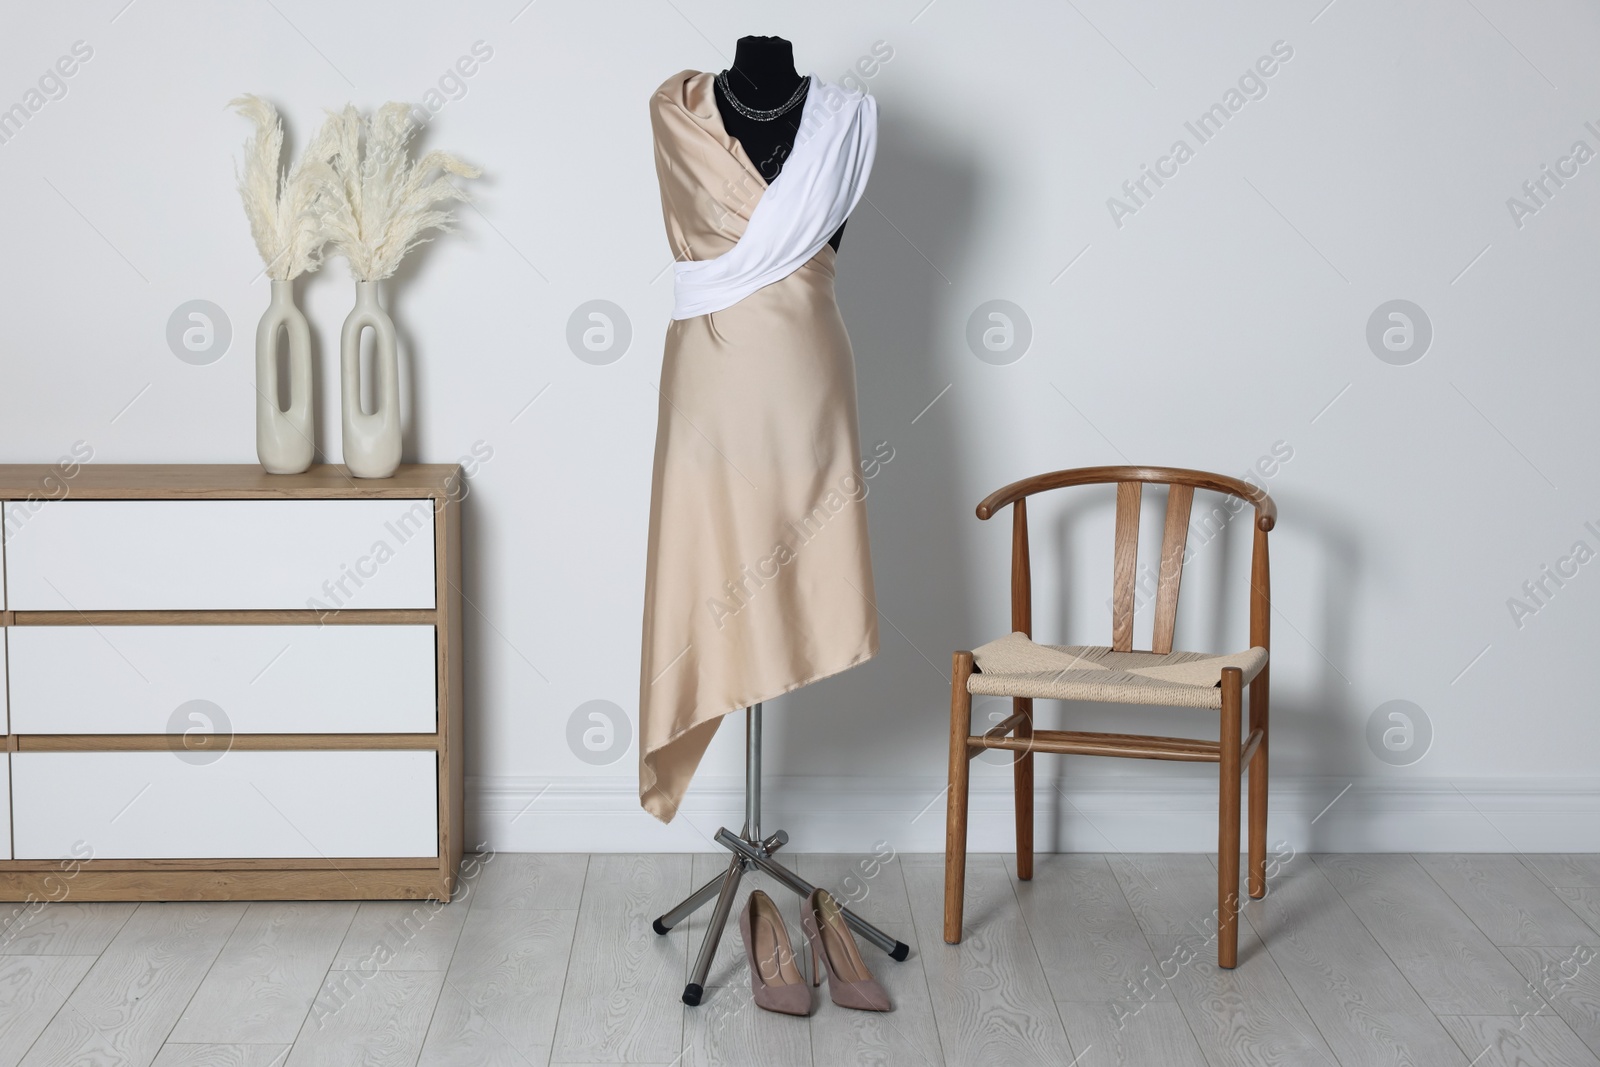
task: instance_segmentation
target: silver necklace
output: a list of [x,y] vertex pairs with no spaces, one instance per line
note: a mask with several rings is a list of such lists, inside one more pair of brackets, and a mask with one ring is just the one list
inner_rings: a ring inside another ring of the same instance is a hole
[[716,82],[735,111],[745,118],[755,121],[771,121],[780,117],[793,109],[805,98],[809,85],[810,78],[803,78],[795,92],[787,102],[776,108],[768,110],[761,110],[750,108],[739,100],[732,91],[727,69],[715,75]]

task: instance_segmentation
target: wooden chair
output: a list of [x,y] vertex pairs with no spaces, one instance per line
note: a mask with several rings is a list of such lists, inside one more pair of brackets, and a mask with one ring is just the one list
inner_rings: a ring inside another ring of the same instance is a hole
[[[1265,895],[1268,738],[1268,665],[1270,602],[1267,535],[1276,523],[1276,508],[1268,493],[1239,479],[1192,470],[1154,467],[1112,466],[1061,470],[1009,484],[984,499],[975,509],[984,521],[1009,504],[1013,509],[1010,637],[953,656],[945,894],[945,942],[959,944],[962,932],[970,759],[987,748],[1013,751],[1018,878],[1033,877],[1033,753],[1039,752],[1219,763],[1218,964],[1227,969],[1236,966],[1241,773],[1249,767],[1248,891],[1253,899]],[[1031,642],[1031,590],[1026,501],[1033,494],[1062,487],[1116,483],[1112,640],[1110,647],[1047,647]],[[1212,657],[1173,651],[1174,626],[1193,497],[1196,488],[1235,496],[1255,508],[1249,616],[1251,650],[1237,655]],[[1220,740],[1033,729],[1032,703],[1040,698],[1195,707],[1220,711]],[[1168,485],[1151,651],[1132,650],[1141,494],[1145,482]],[[1013,714],[981,735],[970,734],[972,694],[1011,696]],[[1249,734],[1242,737],[1242,693],[1249,683]]]

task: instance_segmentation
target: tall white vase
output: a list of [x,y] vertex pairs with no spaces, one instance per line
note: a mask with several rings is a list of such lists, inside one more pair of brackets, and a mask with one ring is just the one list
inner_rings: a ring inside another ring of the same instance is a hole
[[[341,391],[343,458],[352,475],[364,478],[385,478],[391,476],[399,465],[401,453],[398,365],[394,324],[379,303],[378,282],[356,281],[356,305],[344,323],[341,336]],[[361,409],[361,337],[364,329],[371,327],[374,337],[372,362],[374,410],[368,414]]]
[[[269,474],[290,474],[304,472],[312,462],[314,450],[311,391],[312,383],[309,324],[294,302],[292,280],[271,280],[270,305],[258,324],[256,339],[256,444],[259,461]],[[289,405],[285,411],[279,392],[280,375],[277,360],[279,330],[286,334]]]

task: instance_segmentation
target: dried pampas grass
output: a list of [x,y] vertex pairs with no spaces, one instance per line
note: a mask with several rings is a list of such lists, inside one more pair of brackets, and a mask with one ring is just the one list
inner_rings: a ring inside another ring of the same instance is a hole
[[325,237],[319,206],[320,188],[314,176],[327,161],[335,132],[328,123],[314,136],[301,161],[285,174],[281,162],[283,133],[280,117],[271,103],[255,95],[244,95],[230,102],[230,106],[255,124],[255,133],[246,144],[243,171],[238,185],[253,236],[269,278],[286,281],[319,268]]
[[410,105],[392,101],[367,118],[351,107],[330,115],[323,131],[328,132],[327,156],[310,164],[311,183],[316,186],[322,230],[329,242],[346,258],[357,281],[377,281],[391,276],[409,250],[429,239],[428,232],[453,229],[453,212],[434,208],[437,203],[469,200],[468,195],[448,180],[449,175],[475,179],[482,171],[445,152],[433,150],[414,162],[407,153],[414,126]]

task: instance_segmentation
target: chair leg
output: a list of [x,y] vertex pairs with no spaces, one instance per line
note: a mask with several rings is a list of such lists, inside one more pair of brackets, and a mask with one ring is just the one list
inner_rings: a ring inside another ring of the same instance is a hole
[[967,837],[968,791],[970,764],[967,742],[971,731],[971,696],[967,688],[967,680],[973,672],[973,656],[968,650],[954,653],[951,681],[951,717],[949,759],[949,785],[947,803],[944,940],[949,944],[959,944],[962,933]]
[[1268,809],[1268,700],[1268,667],[1264,667],[1251,684],[1249,702],[1251,732],[1262,730],[1262,738],[1249,764],[1248,821],[1248,847],[1249,851],[1248,890],[1251,898],[1260,899],[1266,895],[1266,836]]
[[1222,707],[1220,741],[1219,792],[1218,917],[1218,966],[1232,969],[1237,963],[1239,865],[1241,780],[1242,672],[1237,668],[1225,668],[1221,674]]
[[[1029,749],[1015,753],[1014,765],[1016,838],[1017,856],[1016,864],[1018,880],[1031,880],[1033,873],[1033,840],[1034,818],[1033,803],[1034,781],[1033,752]],[[1032,698],[1013,698],[1013,711],[1027,716],[1014,728],[1013,735],[1020,740],[1033,738]]]

